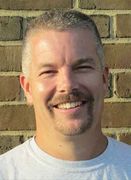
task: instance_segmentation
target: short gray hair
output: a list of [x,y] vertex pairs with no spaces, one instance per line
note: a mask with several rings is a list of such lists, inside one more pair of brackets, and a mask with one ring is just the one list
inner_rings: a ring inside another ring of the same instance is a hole
[[93,20],[87,15],[78,11],[74,10],[50,10],[46,12],[34,19],[29,23],[27,28],[26,31],[23,45],[22,58],[22,69],[23,73],[27,76],[29,75],[29,66],[31,62],[31,48],[29,43],[28,40],[29,35],[39,29],[47,29],[45,30],[51,29],[55,30],[62,31],[70,29],[79,28],[83,29],[87,29],[91,30],[95,38],[96,42],[97,53],[99,58],[102,69],[104,66],[104,55],[103,48],[101,40],[100,35],[96,26]]

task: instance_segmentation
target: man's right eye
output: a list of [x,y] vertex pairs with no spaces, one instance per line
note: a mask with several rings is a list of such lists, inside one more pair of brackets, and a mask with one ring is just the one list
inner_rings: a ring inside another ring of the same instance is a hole
[[49,76],[53,75],[57,72],[54,70],[45,70],[47,71],[43,71],[38,75],[40,76],[42,75]]

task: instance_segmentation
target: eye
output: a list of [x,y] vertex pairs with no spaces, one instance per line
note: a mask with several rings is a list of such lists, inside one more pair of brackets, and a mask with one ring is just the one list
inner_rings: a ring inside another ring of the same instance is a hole
[[46,71],[42,71],[39,75],[40,76],[49,77],[47,76],[52,76],[58,72],[55,70],[44,70]]
[[90,70],[94,68],[90,65],[82,65],[75,68],[76,71],[85,72]]
[[84,69],[92,68],[92,67],[88,65],[89,66],[85,65],[84,66],[80,66],[77,68]]

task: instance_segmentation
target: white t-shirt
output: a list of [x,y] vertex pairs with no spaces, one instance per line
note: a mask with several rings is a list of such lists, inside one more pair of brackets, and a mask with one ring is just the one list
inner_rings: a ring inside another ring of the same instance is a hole
[[31,138],[21,145],[20,145],[6,153],[0,156],[0,180],[131,180],[131,146],[117,141],[111,138],[108,138],[108,145],[106,149],[102,154],[95,158],[91,160],[79,161],[68,161],[62,160],[55,158],[44,152],[38,147],[34,139],[35,138]]

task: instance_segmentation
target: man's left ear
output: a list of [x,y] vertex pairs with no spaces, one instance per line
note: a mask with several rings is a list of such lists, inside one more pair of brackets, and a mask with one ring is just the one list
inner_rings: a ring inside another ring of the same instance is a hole
[[109,79],[109,68],[106,66],[105,65],[103,72],[103,77],[104,91],[105,96],[108,91]]

